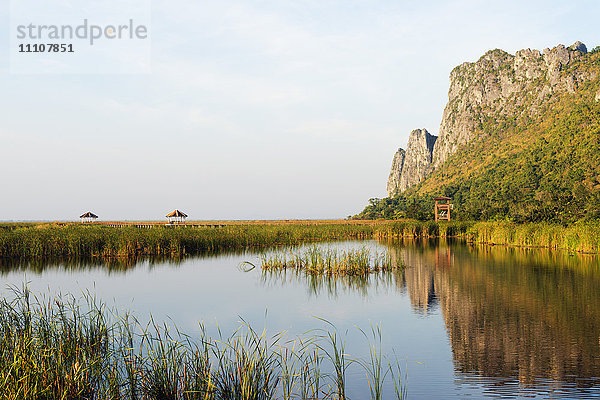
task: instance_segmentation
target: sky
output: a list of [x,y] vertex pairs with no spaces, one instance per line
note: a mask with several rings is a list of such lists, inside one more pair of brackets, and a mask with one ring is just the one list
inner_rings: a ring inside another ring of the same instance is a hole
[[[9,1],[0,2],[0,119],[0,220],[73,220],[88,209],[104,220],[161,220],[171,210],[178,208],[196,220],[227,219],[306,219],[343,218],[361,211],[371,197],[384,197],[391,162],[397,147],[405,147],[410,131],[421,127],[436,135],[447,98],[449,72],[459,63],[476,60],[488,50],[498,48],[512,53],[523,48],[541,49],[582,41],[590,49],[599,45],[597,20],[599,1],[487,1],[465,0],[436,1],[280,0],[274,1],[148,0],[150,63],[130,73],[20,73],[11,67],[10,52],[14,45]],[[124,1],[103,0],[127,17]],[[75,7],[92,0],[57,0]],[[128,54],[121,52],[116,57],[125,61]]]

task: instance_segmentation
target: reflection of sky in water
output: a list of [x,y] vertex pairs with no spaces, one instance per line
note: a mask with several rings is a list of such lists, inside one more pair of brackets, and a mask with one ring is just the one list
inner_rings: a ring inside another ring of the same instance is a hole
[[[447,277],[460,270],[466,256],[476,259],[462,248],[453,253],[446,247],[440,252],[428,247],[399,247],[391,253],[410,265],[406,273],[384,277],[370,277],[367,287],[337,283],[333,292],[325,284],[311,286],[305,277],[289,272],[283,277],[279,275],[263,276],[258,268],[245,273],[239,266],[244,260],[259,264],[260,256],[254,253],[186,259],[178,263],[145,261],[124,272],[108,272],[101,268],[79,269],[47,268],[40,273],[20,270],[2,275],[3,283],[20,286],[28,280],[33,293],[57,292],[77,294],[87,290],[118,310],[130,310],[142,321],[152,314],[155,320],[172,319],[184,333],[198,333],[198,322],[203,320],[209,333],[214,335],[218,326],[226,335],[239,327],[240,317],[259,330],[266,324],[270,333],[287,331],[291,337],[316,328],[327,328],[326,324],[315,317],[323,318],[334,324],[340,333],[348,331],[347,352],[355,356],[367,356],[367,342],[355,326],[368,331],[371,324],[382,324],[384,351],[391,355],[391,349],[407,365],[409,397],[452,398],[491,396],[506,396],[518,389],[525,395],[545,394],[557,383],[539,381],[538,385],[520,385],[513,376],[503,380],[460,371],[453,357],[453,350],[443,310],[453,316],[450,301],[454,298],[452,294],[443,294],[445,301],[440,301],[438,291],[445,286]],[[349,375],[349,387],[355,398],[363,398],[369,395],[363,373],[356,370]],[[366,245],[384,251],[386,247],[371,241],[339,243],[334,246],[345,248]],[[577,395],[578,389],[564,385],[560,398]],[[457,287],[449,284],[450,290],[461,290],[462,280]],[[366,392],[356,392],[360,388]]]

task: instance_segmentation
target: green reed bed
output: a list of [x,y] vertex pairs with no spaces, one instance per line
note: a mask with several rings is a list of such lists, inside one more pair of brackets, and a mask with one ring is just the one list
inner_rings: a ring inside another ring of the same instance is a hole
[[163,400],[224,399],[346,399],[347,370],[362,367],[365,387],[373,387],[371,398],[380,400],[385,386],[399,398],[404,398],[406,394],[397,359],[390,361],[381,354],[381,333],[372,335],[376,342],[367,360],[354,359],[345,352],[345,338],[334,331],[324,330],[290,340],[282,333],[271,336],[243,324],[230,336],[209,337],[203,328],[198,338],[193,339],[171,326],[157,324],[151,320],[147,325],[142,325],[129,315],[118,315],[88,296],[82,301],[67,298],[37,299],[26,290],[14,292],[12,299],[3,298],[0,302],[0,391],[3,399],[62,399],[159,399]]
[[513,246],[538,247],[588,253],[600,253],[600,221],[591,221],[589,222],[580,222],[567,226],[557,224],[541,223],[519,224],[507,222],[478,222],[469,227],[466,236],[469,241],[478,243]]
[[472,223],[463,221],[438,222],[430,221],[404,220],[399,220],[384,225],[378,226],[375,232],[375,237],[380,238],[405,238],[407,237],[422,238],[449,237],[464,236]]
[[600,252],[600,221],[574,223],[569,226],[542,223],[516,224],[508,221],[486,222],[474,222],[456,221],[436,223],[432,221],[399,220],[360,224],[334,223],[310,224],[267,224],[229,225],[221,228],[175,227],[157,226],[153,228],[140,228],[132,226],[114,227],[90,224],[69,224],[65,225],[49,224],[6,224],[11,229],[0,229],[0,257],[37,258],[71,257],[90,258],[155,256],[174,257],[269,246],[294,245],[311,242],[359,239],[462,237],[472,242],[553,248],[584,252]]
[[402,264],[395,263],[387,252],[381,252],[364,247],[360,249],[348,249],[326,248],[315,246],[305,249],[291,249],[279,251],[261,257],[261,269],[266,270],[299,269],[310,275],[341,276],[364,276],[376,272],[386,272],[403,268]]
[[42,257],[100,257],[157,255],[176,256],[199,254],[212,251],[241,249],[251,247],[258,247],[299,244],[304,242],[372,238],[374,229],[372,225],[348,224],[294,225],[233,225],[220,228],[174,227],[159,226],[152,228],[122,227],[111,227],[91,224],[87,225],[72,224],[64,226],[47,225],[35,227],[22,227],[11,230],[0,230],[0,256],[29,258]]
[[8,231],[20,228],[34,227],[35,226],[40,225],[39,223],[29,222],[0,222],[0,231]]
[[538,247],[589,253],[600,253],[600,221],[582,221],[567,226],[559,224],[543,223],[533,223],[519,224],[508,221],[474,222],[464,221],[436,222],[430,221],[395,221],[395,222],[377,227],[373,236],[380,239],[393,238],[418,238],[459,237],[473,243],[513,246]]

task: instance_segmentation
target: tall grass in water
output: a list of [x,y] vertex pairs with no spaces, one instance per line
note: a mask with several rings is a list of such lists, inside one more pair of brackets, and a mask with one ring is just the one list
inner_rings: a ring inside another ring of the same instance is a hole
[[346,373],[353,360],[349,359],[349,355],[345,351],[345,340],[335,331],[331,332],[327,331],[326,336],[330,345],[328,348],[321,347],[321,349],[331,362],[334,372],[332,376],[332,386],[334,389],[334,397],[341,400],[346,399]]
[[269,255],[262,255],[261,260],[261,269],[266,270],[299,269],[310,275],[343,276],[362,276],[381,271],[386,272],[402,268],[402,264],[395,264],[387,252],[372,251],[366,247],[359,249],[342,250],[334,248],[326,248],[315,246],[304,250],[296,249],[277,251]]
[[374,232],[374,236],[381,239],[414,237],[419,238],[442,237],[462,237],[473,243],[513,246],[537,247],[589,253],[600,253],[600,221],[580,221],[567,226],[548,223],[533,223],[519,224],[508,221],[476,222],[460,221],[443,222],[399,221],[378,227]]
[[278,245],[289,245],[320,241],[373,238],[374,225],[343,224],[295,225],[232,225],[221,228],[180,227],[176,228],[158,227],[152,228],[114,227],[91,225],[70,225],[62,226],[48,225],[16,228],[11,230],[0,230],[0,257],[22,257],[26,258],[47,257],[103,257],[124,256],[131,257],[148,255],[177,256],[196,254],[219,250],[229,250]]
[[40,398],[59,399],[88,398],[97,393],[108,391],[107,382],[104,378],[104,372],[107,368],[106,356],[112,352],[111,328],[105,321],[102,308],[93,306],[83,314],[76,303],[66,303],[57,300],[55,304],[33,301],[28,290],[24,290],[10,302],[4,299],[0,303],[0,391],[6,399],[35,399]]
[[[346,399],[346,372],[350,365],[364,366],[367,376],[373,376],[369,371],[381,369],[381,353],[369,360],[354,360],[346,353],[344,340],[335,331],[288,340],[283,333],[268,337],[265,332],[257,332],[245,323],[229,337],[210,338],[202,328],[199,338],[193,339],[170,326],[157,324],[151,320],[147,325],[142,325],[129,315],[120,316],[109,311],[90,296],[82,303],[71,298],[38,299],[25,290],[15,292],[14,298],[0,300],[0,392],[6,400],[29,399],[140,399],[190,400],[201,399]],[[372,384],[373,378],[368,378],[364,385]],[[397,398],[404,398],[404,393],[398,392]]]
[[561,225],[538,223],[520,225],[509,222],[469,222],[459,221],[443,222],[402,220],[398,221],[381,221],[362,224],[330,223],[308,225],[296,224],[267,224],[229,225],[222,228],[183,227],[171,228],[158,226],[154,228],[137,228],[133,226],[113,227],[98,225],[65,225],[5,224],[0,231],[0,257],[19,257],[27,259],[57,257],[75,257],[79,258],[159,256],[176,258],[187,255],[194,255],[217,251],[284,245],[292,245],[312,242],[357,239],[366,239],[454,237],[465,237],[472,242],[545,247],[585,252],[600,252],[600,221],[581,222],[565,227]]
[[600,221],[593,221],[589,222],[580,222],[567,226],[546,223],[524,224],[518,224],[507,222],[477,222],[467,229],[467,239],[472,242],[478,243],[513,246],[538,247],[588,253],[600,253]]
[[459,221],[442,222],[409,220],[401,220],[378,226],[375,230],[374,238],[396,238],[407,237],[424,238],[445,237],[462,236],[466,234],[467,230],[472,224],[471,222]]
[[382,354],[382,336],[381,327],[371,325],[370,334],[360,329],[365,337],[371,344],[369,350],[369,359],[360,362],[364,368],[372,400],[379,400],[383,399],[384,388],[388,375],[393,383],[395,396],[400,399],[405,398],[407,394],[406,387],[406,368],[403,374],[400,364],[397,358],[392,362],[386,361]]

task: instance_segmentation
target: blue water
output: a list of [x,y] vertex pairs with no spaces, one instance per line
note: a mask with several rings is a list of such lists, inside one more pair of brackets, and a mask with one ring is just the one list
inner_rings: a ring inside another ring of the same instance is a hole
[[[540,251],[519,251],[507,249],[481,250],[458,244],[383,244],[372,241],[319,244],[326,247],[368,247],[391,255],[408,266],[403,273],[371,277],[367,285],[351,285],[338,280],[311,286],[306,278],[289,273],[285,277],[264,275],[259,268],[248,271],[239,265],[246,260],[258,265],[261,255],[254,253],[230,254],[186,259],[178,262],[143,261],[123,271],[105,268],[101,265],[75,267],[71,264],[55,263],[37,269],[20,266],[6,267],[1,275],[3,295],[9,296],[7,285],[21,286],[26,281],[34,293],[91,293],[120,312],[130,311],[143,321],[149,318],[176,324],[180,330],[193,336],[200,332],[199,323],[203,323],[209,334],[231,333],[244,321],[257,329],[265,328],[271,333],[286,331],[290,339],[316,329],[331,329],[327,319],[345,339],[347,351],[354,357],[366,357],[372,340],[367,340],[359,328],[368,333],[372,326],[380,326],[383,334],[382,350],[389,360],[400,360],[409,398],[600,398],[600,323],[600,306],[596,298],[600,287],[600,273],[597,260],[549,254]],[[364,372],[356,365],[349,370],[348,393],[352,399],[370,398]],[[388,381],[385,398],[393,398],[392,388]]]

